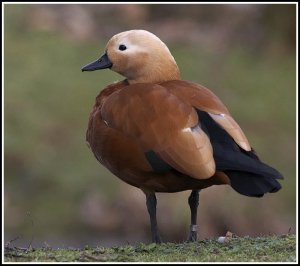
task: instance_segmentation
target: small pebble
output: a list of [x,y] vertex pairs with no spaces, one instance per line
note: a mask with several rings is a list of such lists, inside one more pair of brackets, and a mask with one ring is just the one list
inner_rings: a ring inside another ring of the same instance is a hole
[[222,236],[220,236],[217,241],[220,243],[225,243],[226,239],[226,237]]

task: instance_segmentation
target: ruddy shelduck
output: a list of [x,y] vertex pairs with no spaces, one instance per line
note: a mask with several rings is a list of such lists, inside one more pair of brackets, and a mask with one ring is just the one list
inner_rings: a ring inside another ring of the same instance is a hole
[[86,139],[97,160],[123,181],[142,190],[146,196],[146,204],[150,217],[152,236],[152,241],[159,243],[161,240],[158,231],[156,216],[156,192],[177,192],[187,190],[192,190],[188,200],[191,212],[191,223],[188,240],[194,242],[197,238],[197,210],[199,202],[199,191],[213,185],[227,184],[242,195],[257,197],[261,197],[268,192],[277,192],[282,186],[275,180],[283,178],[279,172],[261,161],[251,146],[245,135],[226,107],[214,93],[203,86],[193,82],[181,80],[180,72],[175,60],[166,45],[156,35],[144,30],[130,30],[118,34],[112,37],[106,45],[105,52],[99,59],[83,67],[81,71],[91,71],[108,68],[124,76],[125,80],[109,85],[103,89],[96,98],[96,102],[89,117]]

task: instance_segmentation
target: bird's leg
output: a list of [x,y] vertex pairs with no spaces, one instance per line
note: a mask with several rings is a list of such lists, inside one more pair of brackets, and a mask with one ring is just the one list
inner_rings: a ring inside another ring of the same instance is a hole
[[146,203],[147,207],[150,217],[151,227],[152,237],[152,241],[157,243],[161,243],[161,241],[160,237],[158,233],[157,221],[156,216],[156,208],[157,202],[156,198],[155,193],[146,193]]
[[197,239],[197,210],[199,203],[199,190],[192,190],[192,191],[188,199],[189,207],[190,205],[191,215],[191,222],[189,235],[188,240],[190,242],[196,241]]

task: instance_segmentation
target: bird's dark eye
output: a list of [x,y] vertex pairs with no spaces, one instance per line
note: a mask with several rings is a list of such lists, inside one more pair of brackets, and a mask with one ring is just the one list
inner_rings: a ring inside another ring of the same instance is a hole
[[119,46],[119,50],[122,51],[126,50],[128,48],[124,45],[122,44],[120,45]]

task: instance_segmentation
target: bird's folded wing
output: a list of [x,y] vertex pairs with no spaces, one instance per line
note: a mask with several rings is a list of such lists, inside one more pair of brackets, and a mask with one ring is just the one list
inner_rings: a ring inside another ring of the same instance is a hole
[[186,81],[178,80],[174,81],[169,81],[161,83],[161,86],[163,86],[169,90],[175,95],[183,101],[188,103],[198,109],[206,112],[229,134],[240,147],[247,151],[251,151],[251,147],[245,135],[242,130],[237,123],[231,116],[229,112],[225,106],[215,94],[206,88],[198,84]]
[[197,113],[191,104],[183,101],[163,86],[151,84],[134,84],[127,87],[112,94],[105,102],[102,108],[101,113],[102,117],[109,126],[118,130],[127,136],[134,138],[141,146],[145,152],[152,151],[171,166],[181,172],[198,179],[203,179],[211,177],[215,172],[215,164],[213,156],[213,150],[209,138],[200,127]]

